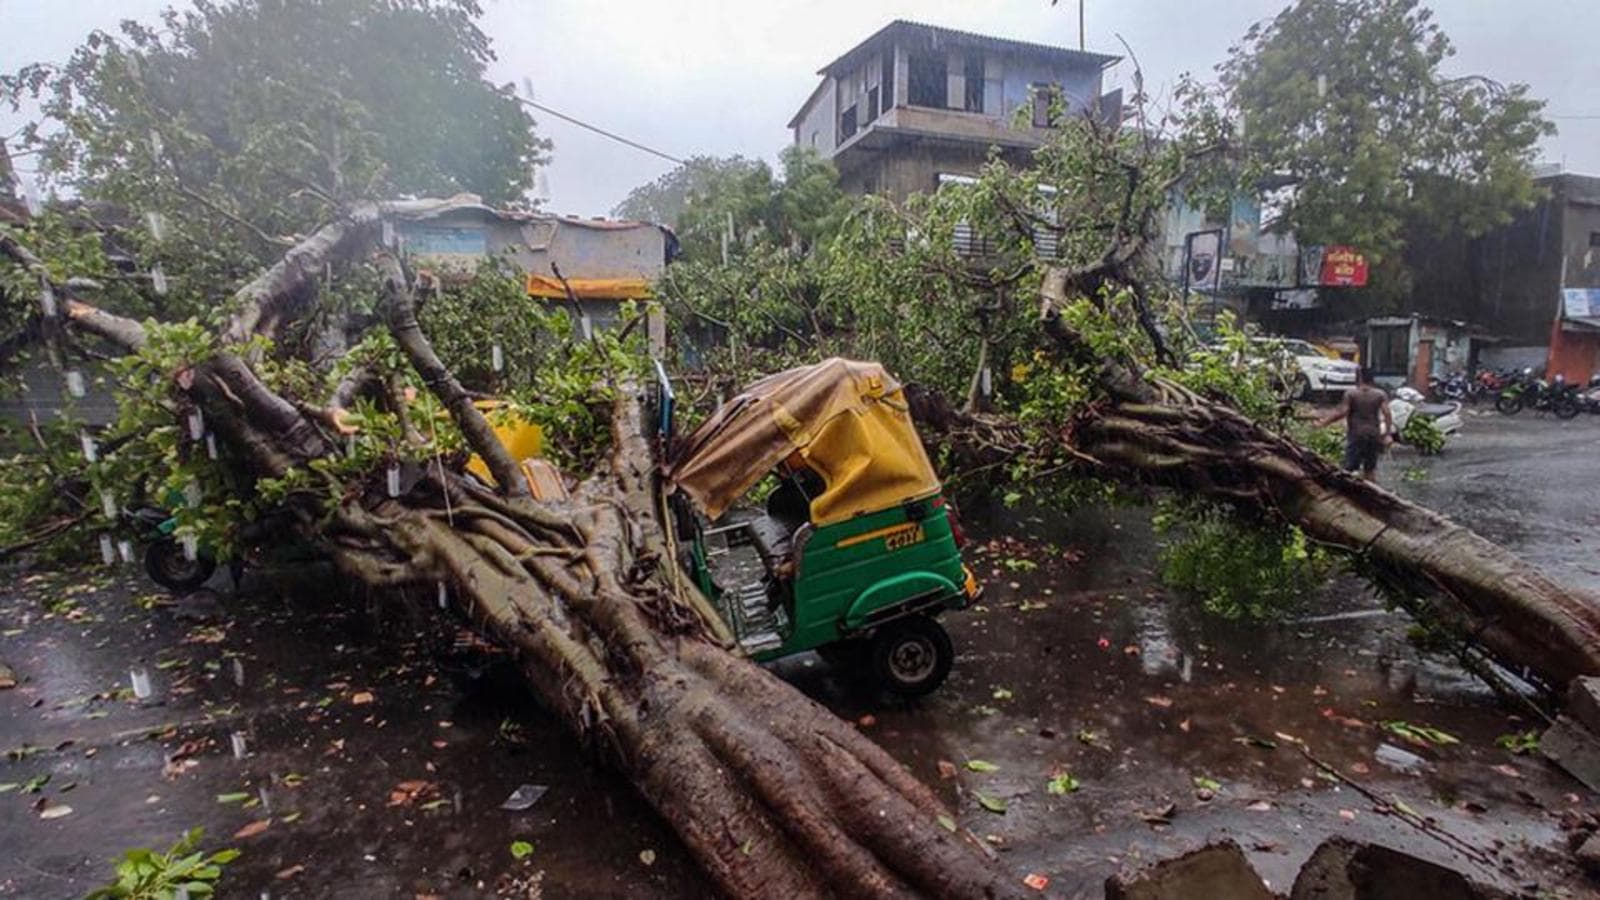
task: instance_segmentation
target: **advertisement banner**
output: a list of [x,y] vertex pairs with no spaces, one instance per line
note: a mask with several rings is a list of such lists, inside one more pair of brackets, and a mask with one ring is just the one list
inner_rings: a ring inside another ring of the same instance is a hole
[[1216,230],[1191,233],[1186,238],[1186,260],[1184,280],[1188,290],[1205,293],[1216,293],[1219,289],[1222,270],[1222,231]]
[[1320,286],[1359,287],[1367,285],[1368,267],[1364,255],[1350,247],[1341,245],[1329,245],[1323,249],[1319,282]]

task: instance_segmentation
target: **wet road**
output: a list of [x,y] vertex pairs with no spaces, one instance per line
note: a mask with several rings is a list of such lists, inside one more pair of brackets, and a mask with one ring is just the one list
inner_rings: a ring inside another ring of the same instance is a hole
[[[678,843],[622,781],[603,772],[506,677],[435,660],[450,640],[424,611],[330,594],[328,573],[315,568],[236,597],[143,610],[153,595],[133,577],[17,576],[0,597],[0,656],[24,681],[0,694],[0,744],[15,752],[1,766],[0,834],[0,895],[74,898],[110,876],[110,859],[128,846],[164,846],[189,827],[207,828],[206,847],[236,846],[245,852],[227,871],[223,896],[699,896],[707,889]],[[936,789],[1013,872],[1048,875],[1051,895],[1097,896],[1108,873],[1228,835],[1241,842],[1264,877],[1282,889],[1319,840],[1334,833],[1379,841],[1516,886],[1529,882],[1581,896],[1585,885],[1563,860],[1559,815],[1592,806],[1577,784],[1536,758],[1512,756],[1494,741],[1527,725],[1451,664],[1423,659],[1406,641],[1406,619],[1383,612],[1358,583],[1338,582],[1308,601],[1307,621],[1275,626],[1231,626],[1202,618],[1162,589],[1153,573],[1155,542],[1142,511],[1085,511],[1064,522],[1002,515],[974,561],[991,586],[982,608],[946,619],[961,655],[949,685],[921,704],[890,704],[856,690],[809,654],[778,665],[779,672],[859,725]],[[1382,478],[1548,566],[1562,578],[1600,587],[1600,494],[1591,473],[1600,421],[1474,418],[1446,455],[1419,463],[1403,449],[1383,463]],[[1414,830],[1312,764],[1284,736],[1298,738],[1336,771],[1437,821],[1465,850]],[[1413,747],[1380,727],[1385,720],[1432,726],[1460,739],[1443,747]],[[498,807],[524,781],[550,789],[525,813]],[[130,666],[148,670],[154,696],[142,702],[127,691]],[[1052,795],[1046,784],[1069,773],[1078,790]],[[42,800],[73,812],[47,820],[34,808]],[[509,850],[520,839],[534,850],[520,861]],[[19,788],[48,774],[36,794]],[[1196,779],[1216,796],[1200,800]]]

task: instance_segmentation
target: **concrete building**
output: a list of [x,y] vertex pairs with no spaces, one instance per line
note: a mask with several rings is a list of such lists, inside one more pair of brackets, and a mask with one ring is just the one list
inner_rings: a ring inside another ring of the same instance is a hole
[[[421,265],[444,277],[471,273],[485,257],[501,257],[525,272],[529,297],[545,301],[565,303],[567,286],[572,289],[587,324],[577,323],[580,328],[609,326],[617,322],[623,302],[652,299],[655,283],[677,251],[677,239],[669,228],[651,223],[575,217],[496,209],[484,205],[474,194],[451,198],[451,209],[421,221],[401,221],[397,226],[406,251]],[[657,310],[646,319],[650,346],[658,354],[664,345],[664,319]]]
[[1434,241],[1427,235],[1408,236],[1408,258],[1417,273],[1411,308],[1423,316],[1466,321],[1497,341],[1481,346],[1471,363],[1493,367],[1536,367],[1581,383],[1600,370],[1600,177],[1550,171],[1536,179],[1546,196],[1510,223],[1473,240]]
[[847,193],[881,193],[899,201],[912,193],[934,191],[942,180],[976,175],[993,147],[1015,164],[1026,164],[1051,123],[1051,99],[1058,98],[1067,115],[1091,111],[1120,122],[1120,91],[1102,98],[1102,73],[1119,57],[981,35],[897,19],[822,68],[820,83],[789,123],[796,145],[812,147],[835,164]]

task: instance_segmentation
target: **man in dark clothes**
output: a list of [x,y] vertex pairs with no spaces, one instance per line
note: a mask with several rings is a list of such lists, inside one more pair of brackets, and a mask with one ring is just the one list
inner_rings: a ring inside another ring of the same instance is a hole
[[1359,470],[1365,479],[1373,481],[1380,452],[1391,442],[1395,429],[1389,408],[1387,395],[1373,384],[1370,373],[1362,368],[1356,389],[1347,393],[1336,408],[1317,422],[1317,427],[1324,427],[1342,419],[1347,421],[1346,442],[1343,467],[1346,471],[1355,472]]

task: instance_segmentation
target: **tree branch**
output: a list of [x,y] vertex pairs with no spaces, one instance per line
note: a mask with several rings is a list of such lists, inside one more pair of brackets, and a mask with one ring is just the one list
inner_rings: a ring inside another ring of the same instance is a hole
[[447,409],[470,446],[484,459],[501,493],[509,497],[531,497],[527,482],[516,462],[496,436],[483,415],[473,404],[472,399],[453,374],[438,357],[416,319],[415,304],[406,273],[398,260],[392,254],[384,253],[377,256],[376,265],[384,279],[382,304],[391,333],[427,386]]

